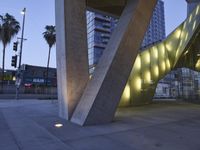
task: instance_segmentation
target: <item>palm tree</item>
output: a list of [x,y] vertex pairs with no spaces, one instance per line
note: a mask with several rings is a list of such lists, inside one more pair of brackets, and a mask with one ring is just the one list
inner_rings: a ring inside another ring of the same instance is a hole
[[49,46],[49,50],[48,57],[47,66],[46,81],[46,87],[47,85],[48,76],[49,66],[50,58],[51,50],[52,46],[56,43],[56,33],[55,26],[51,25],[47,25],[45,28],[45,30],[47,31],[43,32],[43,36]]
[[18,33],[20,29],[20,25],[18,21],[14,18],[15,17],[9,14],[7,12],[4,16],[0,15],[0,41],[2,42],[3,46],[3,51],[2,68],[2,82],[1,87],[2,85],[2,91],[3,89],[4,74],[5,66],[5,51],[6,47],[11,41],[14,36]]

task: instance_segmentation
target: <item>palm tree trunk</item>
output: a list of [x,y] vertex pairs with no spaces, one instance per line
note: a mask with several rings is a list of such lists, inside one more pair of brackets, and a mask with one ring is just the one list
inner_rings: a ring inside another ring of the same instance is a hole
[[46,87],[48,83],[48,77],[49,67],[50,57],[51,51],[51,47],[49,47],[48,59],[47,63],[47,67],[46,80]]
[[4,77],[5,63],[5,45],[3,45],[3,53],[2,66],[2,79],[1,88],[3,94],[3,87],[4,81]]

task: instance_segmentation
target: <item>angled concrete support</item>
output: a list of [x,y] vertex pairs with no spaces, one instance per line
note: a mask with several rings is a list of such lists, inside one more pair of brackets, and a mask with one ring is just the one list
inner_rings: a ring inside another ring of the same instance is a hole
[[171,70],[184,67],[192,69],[200,72],[200,60],[199,56],[200,52],[200,46],[199,42],[200,38],[200,4],[196,8],[181,25],[174,30],[165,40],[153,46],[146,49],[139,53],[133,66],[133,68],[128,81],[124,90],[121,100],[121,105],[142,105],[146,104],[151,103],[157,86],[157,83],[168,74]]
[[71,119],[72,122],[82,125],[100,124],[109,122],[113,119],[115,112],[120,100],[121,96],[130,74],[135,59],[147,28],[155,5],[157,1],[155,0],[148,1],[146,0],[129,0],[121,16],[118,24],[113,34],[97,67],[91,80],[89,81],[81,99]]
[[68,120],[71,116],[82,94],[88,80],[89,75],[88,70],[88,64],[87,43],[86,20],[86,1],[82,0],[55,0],[56,10],[56,31],[57,45],[56,43],[57,51],[57,68],[58,88],[59,110],[59,116]]

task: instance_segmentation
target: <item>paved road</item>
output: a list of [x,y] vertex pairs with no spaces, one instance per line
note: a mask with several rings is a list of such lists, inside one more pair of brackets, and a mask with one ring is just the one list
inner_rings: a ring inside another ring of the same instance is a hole
[[[158,150],[200,150],[200,105],[179,103],[154,104],[141,107],[129,108],[123,108],[119,109],[114,122],[106,125],[84,127],[80,127],[74,124],[68,122],[58,117],[57,101],[46,101],[30,100],[16,101],[0,100],[0,150]],[[58,123],[64,124],[62,128],[56,128],[54,125]]]

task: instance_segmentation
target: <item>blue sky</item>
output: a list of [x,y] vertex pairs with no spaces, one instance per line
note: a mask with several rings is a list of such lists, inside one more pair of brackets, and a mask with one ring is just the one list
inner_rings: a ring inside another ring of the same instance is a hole
[[[46,66],[48,50],[48,46],[43,38],[42,34],[44,30],[45,25],[55,25],[55,18],[54,11],[55,13],[54,4],[54,0],[1,0],[0,11],[0,15],[7,13],[7,12],[12,15],[21,23],[22,21],[22,16],[20,12],[25,6],[27,9],[25,27],[25,36],[28,40],[24,42],[23,50],[22,63],[41,66]],[[186,17],[187,11],[186,4],[185,0],[164,0],[165,4],[165,11],[166,33],[168,34],[180,24]],[[11,57],[15,54],[12,50],[12,43],[6,47],[6,69],[13,69],[11,66]],[[52,52],[50,64],[51,67],[56,67],[55,47],[53,47]],[[0,44],[0,67],[2,64],[2,44]],[[21,36],[21,32],[18,35],[19,38]],[[12,40],[16,41],[17,37]]]

